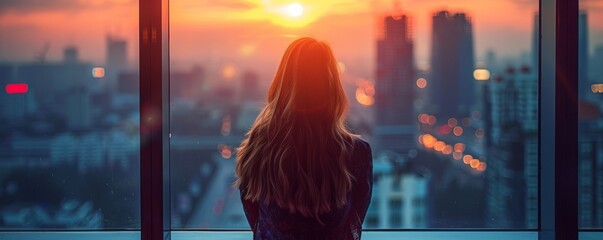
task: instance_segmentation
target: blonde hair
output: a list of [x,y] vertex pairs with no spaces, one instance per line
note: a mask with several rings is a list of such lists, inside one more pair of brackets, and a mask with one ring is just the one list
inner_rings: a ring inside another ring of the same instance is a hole
[[336,61],[331,49],[325,42],[306,37],[296,40],[290,44],[283,56],[269,91],[268,102],[259,115],[237,151],[235,187],[246,190],[243,198],[254,202],[275,203],[280,207],[307,217],[313,217],[320,222],[319,216],[344,205],[352,184],[352,177],[346,166],[346,162],[352,150],[353,136],[346,128],[344,122],[348,107],[348,102],[340,79]]

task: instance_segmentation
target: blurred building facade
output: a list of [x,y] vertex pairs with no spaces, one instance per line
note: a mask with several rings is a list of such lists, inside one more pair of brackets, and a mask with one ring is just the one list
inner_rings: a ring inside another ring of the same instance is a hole
[[474,65],[474,51],[472,21],[465,13],[451,13],[447,11],[441,11],[434,14],[432,19],[433,23],[431,57],[431,77],[428,81],[430,84],[430,104],[433,108],[428,110],[434,113],[440,119],[447,119],[451,117],[464,117],[469,116],[471,109],[476,102],[475,97],[476,94],[473,77]]
[[416,121],[413,104],[415,99],[414,86],[416,74],[414,60],[413,43],[411,32],[410,20],[407,15],[400,16],[389,16],[384,19],[382,37],[377,40],[377,58],[375,90],[376,121],[373,130],[373,136],[376,142],[375,146],[379,150],[389,150],[404,154],[414,147],[416,130]]

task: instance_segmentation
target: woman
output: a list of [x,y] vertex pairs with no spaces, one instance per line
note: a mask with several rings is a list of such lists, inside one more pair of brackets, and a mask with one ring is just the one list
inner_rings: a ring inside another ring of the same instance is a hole
[[237,179],[234,185],[240,189],[245,214],[256,239],[360,239],[361,229],[370,200],[372,187],[372,153],[369,145],[346,129],[344,122],[348,104],[338,73],[336,61],[329,46],[312,38],[302,38],[292,42],[285,52],[269,91],[268,102],[257,118],[237,152],[236,173]]

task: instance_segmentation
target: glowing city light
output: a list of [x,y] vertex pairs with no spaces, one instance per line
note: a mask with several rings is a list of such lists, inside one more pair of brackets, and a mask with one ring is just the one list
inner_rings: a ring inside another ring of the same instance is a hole
[[95,78],[101,78],[105,77],[105,69],[101,67],[94,67],[92,70],[92,76]]
[[256,50],[256,46],[251,44],[245,44],[241,46],[239,50],[241,54],[241,55],[246,56],[250,56],[254,54]]
[[458,123],[456,119],[455,118],[452,118],[448,119],[448,126],[452,128],[457,126]]
[[457,152],[461,153],[465,151],[465,144],[461,143],[456,143],[454,146],[454,151]]
[[481,162],[478,167],[477,170],[481,172],[485,171],[487,167],[487,164],[483,162]]
[[476,69],[473,73],[474,78],[479,81],[483,81],[491,79],[490,78],[490,72],[486,69]]
[[603,93],[603,84],[592,84],[591,87],[591,91],[594,93]]
[[457,143],[453,145],[448,144],[442,140],[438,140],[437,138],[430,134],[421,134],[418,138],[418,142],[423,145],[427,149],[432,149],[445,155],[452,155],[453,160],[460,160],[462,159],[465,164],[474,169],[480,172],[485,171],[486,167],[485,163],[478,159],[474,159],[472,155],[463,155],[464,150],[465,152],[466,147],[464,143]]
[[443,125],[439,127],[438,130],[441,134],[449,134],[451,131],[452,130],[450,126],[447,125]]
[[356,96],[356,98],[357,102],[364,106],[370,106],[374,104],[374,99],[370,96],[366,94],[365,90],[361,88],[357,88],[355,96]]
[[16,83],[12,84],[7,84],[5,87],[5,89],[6,93],[11,94],[24,94],[28,92],[28,85],[24,83]]
[[466,155],[464,156],[463,157],[463,162],[466,164],[470,164],[471,160],[473,160],[473,157],[470,155]]
[[303,14],[304,10],[303,6],[299,3],[293,3],[289,5],[288,5],[286,9],[287,14],[292,17],[299,17]]
[[437,121],[437,118],[434,116],[432,115],[428,117],[428,119],[427,123],[430,125],[435,125]]
[[226,79],[231,79],[235,76],[236,72],[236,68],[232,65],[225,65],[222,69],[222,76]]
[[461,136],[463,133],[463,128],[459,126],[457,126],[453,128],[453,134],[456,136]]
[[423,124],[428,124],[429,116],[430,115],[425,114],[421,114],[418,116],[419,122],[421,122]]
[[417,87],[422,88],[420,89],[426,88],[427,84],[427,80],[424,78],[421,78],[417,79],[416,83]]
[[233,151],[233,149],[229,146],[221,144],[218,145],[218,149],[220,153],[220,154],[224,159],[228,159],[232,157]]
[[481,161],[480,163],[479,159],[473,159],[472,161],[471,159],[469,166],[470,164],[471,168],[477,169],[480,165]]
[[447,145],[443,148],[442,153],[446,155],[450,155],[452,152],[452,148],[453,150],[452,146],[448,145]]
[[434,145],[434,150],[438,151],[439,152],[443,151],[444,148],[446,144],[445,143],[441,141],[437,141]]
[[221,134],[224,136],[230,135],[231,129],[231,120],[230,115],[228,115],[224,117],[223,116],[221,130]]

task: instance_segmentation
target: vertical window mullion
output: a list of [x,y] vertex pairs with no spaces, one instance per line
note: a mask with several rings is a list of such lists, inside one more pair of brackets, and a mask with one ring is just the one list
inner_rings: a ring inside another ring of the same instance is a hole
[[141,194],[141,239],[146,240],[160,240],[169,239],[169,235],[164,236],[164,230],[169,229],[169,224],[164,220],[170,216],[164,216],[164,207],[165,203],[164,194],[164,181],[168,178],[164,177],[164,141],[166,137],[166,110],[163,105],[167,99],[162,86],[164,73],[167,69],[163,68],[163,54],[163,45],[164,41],[162,20],[163,18],[162,5],[164,1],[160,0],[140,1],[140,17],[139,21],[140,27],[140,129],[141,144],[140,148]]

